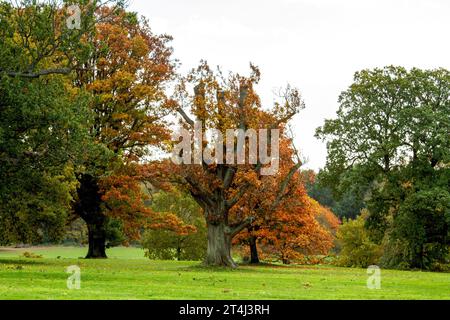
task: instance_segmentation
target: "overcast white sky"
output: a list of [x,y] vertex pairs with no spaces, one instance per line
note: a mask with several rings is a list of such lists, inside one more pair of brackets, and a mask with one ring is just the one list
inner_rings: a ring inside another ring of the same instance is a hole
[[171,34],[174,38],[175,57],[183,64],[180,71],[184,72],[197,65],[200,59],[206,59],[211,66],[220,65],[223,69],[248,74],[249,61],[255,63],[262,70],[262,80],[258,90],[265,104],[273,104],[273,90],[289,83],[300,88],[307,107],[294,119],[295,142],[308,162],[304,166],[316,170],[324,166],[326,158],[326,149],[324,144],[314,138],[315,128],[323,124],[324,118],[333,118],[338,107],[337,96],[351,84],[354,72],[366,68],[381,67],[390,64],[421,68],[450,67],[450,0],[272,0],[131,0],[131,9],[147,17],[154,32]]

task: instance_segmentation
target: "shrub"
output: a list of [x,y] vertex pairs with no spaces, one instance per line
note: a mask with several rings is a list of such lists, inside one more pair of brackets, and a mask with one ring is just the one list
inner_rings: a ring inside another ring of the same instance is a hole
[[36,254],[31,252],[25,251],[27,252],[23,252],[22,256],[26,258],[35,259],[42,258],[42,255]]
[[352,267],[366,267],[378,263],[382,253],[382,248],[371,240],[369,231],[365,227],[365,223],[367,215],[366,210],[362,210],[361,215],[353,220],[344,220],[344,222],[339,229],[337,233],[337,238],[341,247],[341,251],[337,263],[338,265]]
[[206,227],[201,209],[193,199],[188,195],[179,192],[169,193],[162,192],[153,196],[153,200],[152,209],[162,213],[166,212],[177,215],[185,223],[195,227],[196,231],[185,234],[180,234],[174,231],[161,229],[153,230],[147,230],[143,235],[142,245],[145,250],[145,256],[151,259],[171,260],[175,259],[180,260],[200,260],[205,257],[207,241],[206,234]]
[[150,230],[145,233],[143,238],[142,245],[145,250],[145,256],[151,259],[166,260],[189,260],[196,261],[201,260],[204,258],[206,251],[206,240],[205,227],[197,227],[197,232],[186,235],[181,235],[169,230]]

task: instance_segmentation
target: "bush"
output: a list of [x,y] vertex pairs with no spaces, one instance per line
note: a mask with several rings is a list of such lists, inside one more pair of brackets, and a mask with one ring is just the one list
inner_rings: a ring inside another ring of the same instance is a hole
[[204,230],[197,228],[197,232],[195,233],[183,236],[179,235],[172,231],[164,230],[150,230],[145,233],[142,244],[145,249],[145,256],[151,259],[166,260],[185,260],[198,261],[204,258],[206,251],[206,243],[205,238],[206,238]]
[[37,259],[42,258],[42,255],[37,254],[30,252],[27,251],[22,254],[23,257],[33,259]]
[[369,232],[365,227],[365,223],[367,215],[366,210],[362,210],[361,215],[353,220],[344,220],[344,221],[337,233],[337,238],[342,250],[337,260],[338,265],[350,267],[367,267],[378,263],[382,253],[382,247],[371,241]]
[[152,209],[158,212],[175,214],[187,224],[194,226],[197,231],[186,234],[179,234],[175,231],[159,229],[155,230],[147,230],[143,235],[142,245],[145,250],[145,256],[151,259],[171,260],[175,259],[180,260],[202,260],[206,254],[206,227],[201,209],[191,197],[182,193],[168,193],[162,192],[153,196],[153,200]]

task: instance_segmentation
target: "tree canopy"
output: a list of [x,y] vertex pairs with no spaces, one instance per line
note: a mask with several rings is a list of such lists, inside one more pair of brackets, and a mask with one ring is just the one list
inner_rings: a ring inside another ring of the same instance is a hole
[[[445,203],[449,204],[448,191],[450,171],[449,165],[450,137],[450,72],[444,69],[424,70],[414,68],[410,70],[400,67],[389,66],[382,69],[364,70],[355,74],[354,82],[339,98],[340,106],[336,119],[326,120],[325,125],[317,129],[317,136],[327,141],[328,153],[327,165],[324,174],[325,180],[336,188],[342,190],[351,185],[367,186],[365,198],[369,214],[366,226],[373,231],[372,236],[378,242],[387,242],[385,256],[388,265],[425,268],[432,267],[433,264],[445,262],[449,248],[448,210]],[[425,221],[434,221],[430,225]]]

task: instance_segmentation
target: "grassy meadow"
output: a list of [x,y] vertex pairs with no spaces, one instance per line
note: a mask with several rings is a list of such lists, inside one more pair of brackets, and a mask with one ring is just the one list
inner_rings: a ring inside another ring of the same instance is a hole
[[[320,266],[278,265],[242,266],[235,270],[203,268],[199,262],[152,261],[144,257],[143,249],[136,248],[113,248],[108,250],[109,260],[89,260],[83,259],[87,249],[79,247],[37,247],[24,249],[0,248],[0,299],[198,299],[363,299],[450,299],[450,274],[414,271],[382,270],[381,290],[371,290],[366,287],[367,276],[366,269],[343,268],[326,265]],[[66,267],[77,264],[81,270],[81,288],[77,290],[69,290],[66,283],[68,276]],[[23,256],[24,251],[43,256],[39,258],[27,258]]]

